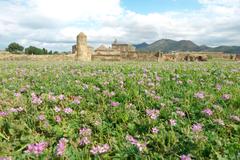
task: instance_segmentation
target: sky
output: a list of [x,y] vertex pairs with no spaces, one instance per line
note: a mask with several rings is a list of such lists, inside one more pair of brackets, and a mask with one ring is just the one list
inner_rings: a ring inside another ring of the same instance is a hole
[[31,45],[51,50],[66,51],[70,51],[72,45],[76,44],[76,35],[83,31],[88,37],[88,41],[89,45],[96,47],[101,44],[110,45],[115,38],[120,41],[134,44],[138,44],[144,42],[151,43],[160,39],[187,40],[191,40],[199,45],[217,46],[224,45],[240,45],[240,0],[0,0],[0,50],[4,49],[12,42],[16,42],[26,47]]

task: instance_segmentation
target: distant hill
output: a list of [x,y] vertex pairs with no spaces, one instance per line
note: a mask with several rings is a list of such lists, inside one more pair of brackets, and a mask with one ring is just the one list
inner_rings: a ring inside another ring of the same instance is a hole
[[135,45],[134,46],[136,47],[137,51],[157,52],[160,51],[164,52],[181,51],[200,51],[215,52],[234,53],[239,53],[240,55],[240,46],[225,46],[213,47],[209,47],[205,45],[199,46],[192,42],[193,41],[187,40],[176,41],[169,39],[161,39],[163,40],[159,40],[151,44],[143,43]]
[[146,48],[149,44],[148,44],[144,42],[144,43],[139,44],[135,45],[134,46],[138,49],[142,49]]

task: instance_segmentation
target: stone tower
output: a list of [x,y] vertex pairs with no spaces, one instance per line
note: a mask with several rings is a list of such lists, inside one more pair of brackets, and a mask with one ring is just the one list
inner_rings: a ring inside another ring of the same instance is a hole
[[91,61],[91,52],[88,47],[87,42],[87,36],[83,33],[81,32],[77,37],[77,42],[76,49],[77,53],[76,54],[76,58],[77,60],[86,61]]

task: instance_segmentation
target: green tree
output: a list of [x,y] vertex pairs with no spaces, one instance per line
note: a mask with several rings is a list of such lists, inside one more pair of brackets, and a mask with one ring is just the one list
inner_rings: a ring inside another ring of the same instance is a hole
[[24,47],[19,44],[15,42],[11,43],[8,45],[8,48],[6,48],[6,51],[8,51],[12,53],[17,53],[17,54],[22,52],[24,49]]
[[26,54],[41,55],[45,54],[44,53],[44,50],[43,49],[32,46],[31,46],[25,49],[25,51]]

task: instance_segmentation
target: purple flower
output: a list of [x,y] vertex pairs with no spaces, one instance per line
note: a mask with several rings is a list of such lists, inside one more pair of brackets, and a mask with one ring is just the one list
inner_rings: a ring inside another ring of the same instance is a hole
[[181,155],[180,159],[183,160],[191,160],[191,159],[190,155]]
[[82,128],[79,130],[79,134],[82,136],[91,136],[92,132],[93,131],[89,128]]
[[57,97],[50,94],[48,95],[48,99],[52,101],[56,101],[57,98],[55,98]]
[[79,141],[80,146],[84,146],[90,144],[91,143],[88,137],[83,137],[80,141],[80,143]]
[[15,98],[16,97],[20,97],[21,95],[21,93],[14,93]]
[[175,126],[176,124],[176,120],[172,119],[171,120],[170,118],[169,123],[171,126]]
[[136,145],[138,149],[140,152],[144,151],[147,147],[146,148],[146,143],[139,143],[139,141]]
[[104,93],[103,94],[109,97],[111,97],[115,96],[115,92],[111,91],[113,92],[110,92],[106,90],[102,92]]
[[76,98],[75,97],[73,103],[79,105],[80,104],[80,100]]
[[129,135],[127,135],[126,138],[126,140],[130,142],[132,144],[136,146],[140,152],[144,151],[146,148],[146,143],[141,143],[134,138],[133,136]]
[[1,111],[0,113],[0,117],[5,117],[9,114],[6,112],[5,112]]
[[211,116],[213,113],[213,111],[211,109],[207,108],[205,109],[201,112],[207,116]]
[[205,97],[205,96],[204,92],[200,91],[200,92],[195,93],[194,97],[195,95],[195,98],[201,99],[204,99]]
[[60,123],[62,120],[60,116],[58,115],[54,117],[56,118],[55,119],[57,123]]
[[107,144],[103,144],[105,145],[101,145],[93,146],[90,151],[93,155],[102,154],[108,152],[110,150],[110,146]]
[[17,108],[11,108],[7,111],[11,113],[16,113],[24,111],[23,110],[23,108],[21,107]]
[[10,108],[8,111],[8,112],[13,113],[17,113],[18,112],[17,109],[13,108]]
[[160,131],[159,130],[157,127],[153,127],[155,128],[152,128],[151,132],[152,130],[152,133],[156,134]]
[[58,156],[62,156],[64,154],[68,140],[64,138],[61,138],[59,141],[58,145],[57,143],[57,148],[56,155]]
[[192,126],[192,131],[194,132],[198,132],[202,131],[202,125],[198,123],[194,124]]
[[157,76],[156,77],[156,81],[160,81],[161,79],[161,77]]
[[217,90],[220,91],[222,87],[220,84],[217,84],[216,87]]
[[182,111],[179,110],[175,112],[181,117],[185,117],[185,113]]
[[69,108],[65,108],[64,111],[66,114],[70,114],[74,111],[72,109],[68,107]]
[[45,120],[45,115],[42,114],[38,116],[38,120],[42,121]]
[[42,104],[42,101],[40,97],[39,97],[34,93],[31,94],[32,98],[32,104],[34,104],[38,105]]
[[37,155],[39,155],[43,153],[46,148],[47,148],[48,144],[47,142],[42,142],[34,144],[29,144],[26,151],[24,152],[29,153],[31,153]]
[[130,142],[132,144],[136,145],[138,142],[133,136],[129,135],[127,135],[126,138],[126,140]]
[[154,120],[158,118],[160,112],[158,111],[160,110],[152,109],[147,109],[146,112],[148,116],[152,119],[154,119]]
[[0,160],[12,160],[12,158],[10,157],[0,157]]
[[60,112],[61,110],[62,109],[57,106],[56,105],[54,109],[56,113],[57,112]]
[[60,100],[64,100],[65,96],[62,94],[58,96],[59,101]]
[[229,94],[223,94],[222,99],[225,100],[229,100],[231,97],[231,95]]
[[111,102],[111,106],[116,107],[120,105],[120,103],[118,102]]

